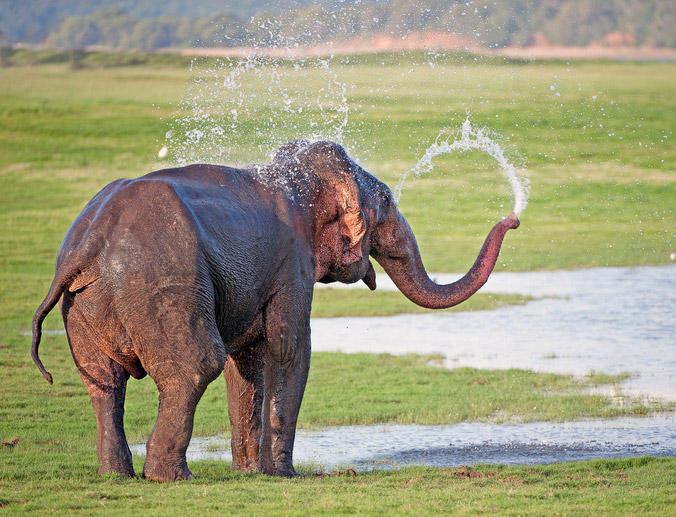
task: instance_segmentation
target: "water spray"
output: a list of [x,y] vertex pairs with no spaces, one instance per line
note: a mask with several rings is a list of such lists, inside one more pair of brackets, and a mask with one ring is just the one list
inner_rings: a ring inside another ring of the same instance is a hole
[[499,166],[508,179],[514,195],[514,214],[518,217],[527,205],[529,188],[527,178],[519,174],[519,169],[508,160],[503,150],[495,140],[490,137],[486,129],[473,127],[468,117],[462,125],[460,137],[451,143],[447,141],[440,141],[441,133],[427,150],[414,167],[404,172],[401,179],[394,190],[395,201],[398,203],[408,178],[412,175],[416,178],[421,174],[430,172],[433,168],[432,160],[437,156],[457,151],[479,150],[486,153],[496,160]]
[[270,59],[262,55],[252,54],[242,58],[219,59],[213,63],[194,60],[190,71],[196,74],[179,104],[178,116],[171,120],[158,159],[167,158],[177,166],[197,162],[238,163],[242,148],[249,147],[256,159],[263,160],[283,144],[291,140],[306,139],[313,141],[325,139],[343,144],[349,119],[348,86],[332,67],[332,57],[317,60],[321,83],[318,88],[303,88],[293,81],[293,73],[301,70],[310,58],[294,55],[291,51],[285,62]]

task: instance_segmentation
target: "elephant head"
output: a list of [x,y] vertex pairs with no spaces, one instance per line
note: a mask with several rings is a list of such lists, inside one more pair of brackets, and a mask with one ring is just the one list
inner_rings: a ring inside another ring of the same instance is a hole
[[495,265],[506,231],[519,227],[519,220],[514,213],[496,224],[488,235],[473,266],[465,276],[452,284],[440,285],[432,281],[424,268],[415,237],[406,220],[397,208],[392,192],[388,187],[354,162],[340,145],[330,142],[314,142],[298,141],[282,146],[272,163],[283,164],[287,174],[298,180],[295,185],[305,185],[306,193],[314,213],[315,229],[316,281],[327,283],[336,281],[347,283],[363,280],[372,290],[376,288],[374,268],[368,257],[373,258],[382,266],[401,292],[419,306],[436,309],[452,307],[472,296],[487,280]]

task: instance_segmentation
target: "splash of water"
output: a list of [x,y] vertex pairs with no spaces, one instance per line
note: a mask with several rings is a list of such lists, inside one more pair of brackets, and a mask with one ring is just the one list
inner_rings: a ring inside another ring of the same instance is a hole
[[491,137],[486,129],[473,127],[469,119],[464,120],[459,138],[450,143],[446,141],[440,141],[441,133],[427,150],[414,167],[404,172],[400,181],[394,190],[395,199],[398,204],[403,189],[407,186],[407,181],[413,174],[413,179],[424,173],[429,173],[433,168],[432,159],[438,156],[456,151],[478,150],[486,153],[496,160],[500,168],[508,179],[514,195],[514,212],[518,217],[527,205],[529,189],[528,180],[520,174],[520,169],[511,163],[498,143]]
[[[242,58],[227,58],[204,64],[196,59],[189,69],[195,76],[179,104],[177,116],[168,122],[169,127],[162,145],[163,155],[177,166],[197,162],[220,163],[240,163],[267,159],[281,144],[298,139],[316,140],[327,139],[343,144],[349,119],[348,87],[331,67],[332,58],[311,59],[291,56],[286,60],[271,59],[261,55],[252,54]],[[305,67],[321,71],[312,75],[315,84],[303,84]]]

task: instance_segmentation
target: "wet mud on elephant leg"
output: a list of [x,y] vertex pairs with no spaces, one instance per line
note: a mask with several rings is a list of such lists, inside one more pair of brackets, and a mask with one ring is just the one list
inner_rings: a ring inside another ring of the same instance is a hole
[[[223,370],[225,361],[225,349],[220,337],[214,337],[214,332],[208,332],[209,324],[190,325],[179,321],[170,334],[177,337],[172,340],[168,339],[166,333],[159,329],[155,336],[166,336],[162,346],[155,344],[149,347],[153,350],[163,349],[168,355],[148,369],[148,373],[157,385],[159,393],[159,406],[157,420],[146,445],[146,459],[143,471],[144,478],[156,481],[173,481],[193,478],[186,461],[186,451],[192,435],[195,409],[209,383],[219,376]],[[174,321],[181,319],[179,315]]]
[[100,475],[114,473],[133,478],[135,474],[132,464],[132,456],[126,438],[123,425],[125,392],[129,375],[123,367],[111,359],[100,350],[106,345],[99,342],[102,338],[94,332],[91,326],[86,321],[77,307],[73,305],[74,295],[65,293],[62,311],[72,355],[83,383],[89,394],[96,418],[97,430],[97,454],[100,467],[98,471]]
[[195,409],[207,385],[194,386],[189,380],[182,379],[178,376],[168,380],[160,389],[158,416],[155,425],[147,443],[146,459],[142,475],[147,479],[155,481],[175,481],[193,478],[188,468],[185,455],[192,433]]
[[[277,298],[274,303],[270,304],[267,313],[266,332],[268,341],[266,349],[264,373],[263,429],[262,429],[260,466],[262,472],[271,475],[290,477],[296,476],[292,457],[297,420],[308,375],[310,363],[310,328],[309,313],[310,301],[303,303],[296,299]],[[289,314],[295,308],[303,315]]]
[[250,346],[229,355],[225,365],[224,376],[227,384],[228,410],[231,426],[231,447],[233,459],[232,470],[253,473],[259,471],[259,449],[261,433],[261,417],[263,397],[263,375],[265,344],[262,340]]

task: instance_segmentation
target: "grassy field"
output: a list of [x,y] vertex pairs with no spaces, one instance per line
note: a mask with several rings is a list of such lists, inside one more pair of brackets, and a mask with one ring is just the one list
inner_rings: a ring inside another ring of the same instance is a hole
[[410,468],[394,472],[375,472],[349,477],[302,477],[290,480],[233,473],[223,462],[200,462],[191,467],[197,479],[179,484],[160,484],[139,480],[130,481],[96,477],[93,467],[79,476],[71,476],[72,460],[56,465],[57,475],[35,477],[32,472],[18,472],[12,484],[1,479],[0,512],[9,514],[29,512],[40,514],[89,514],[96,512],[119,515],[164,515],[175,512],[190,514],[221,514],[224,510],[239,515],[427,515],[432,514],[475,515],[479,514],[532,515],[672,515],[675,502],[673,487],[676,482],[676,458],[638,458],[520,467],[492,466],[452,469]]
[[[495,66],[479,64],[403,66],[368,64],[334,65],[332,69],[346,84],[350,112],[344,140],[366,167],[393,186],[404,170],[411,168],[443,127],[459,127],[469,111],[473,122],[494,130],[527,160],[532,195],[520,229],[509,236],[498,267],[512,270],[668,263],[673,244],[674,171],[676,167],[676,149],[672,143],[674,124],[676,66],[669,64],[553,64]],[[163,165],[155,157],[191,77],[201,75],[181,68],[133,67],[71,71],[64,65],[0,68],[0,185],[3,225],[12,224],[15,239],[26,239],[29,230],[33,249],[48,267],[64,231],[87,199],[111,179],[136,176]],[[511,197],[504,179],[484,155],[472,153],[438,158],[439,167],[404,191],[400,206],[417,235],[427,267],[433,271],[462,271],[470,266],[489,227],[511,210]],[[256,89],[260,76],[242,77],[240,89],[251,103],[248,113],[241,113],[239,127],[222,139],[231,163],[260,161],[280,142],[308,135],[311,122],[323,116],[312,105],[301,113],[270,112],[264,90],[254,99],[247,93]],[[326,74],[308,66],[299,70],[285,69],[280,84],[291,98],[305,99],[328,85]],[[3,238],[3,259],[11,269],[25,248]],[[40,225],[32,224],[48,193],[52,210]],[[204,100],[216,105],[220,97],[213,93]],[[270,118],[281,121],[270,127]],[[263,136],[253,137],[257,127]]]
[[[3,402],[0,406],[0,437],[4,443],[19,438],[15,446],[0,446],[0,511],[25,511],[88,512],[93,508],[116,512],[161,511],[161,504],[183,501],[185,511],[214,512],[223,508],[264,514],[272,508],[299,514],[329,513],[359,508],[365,513],[384,513],[395,506],[411,504],[408,514],[454,508],[467,512],[482,508],[542,511],[551,501],[570,511],[595,497],[601,485],[605,496],[594,503],[597,511],[665,509],[669,499],[668,480],[674,477],[675,461],[638,460],[528,468],[483,467],[481,478],[464,479],[449,469],[407,469],[399,473],[381,473],[326,479],[309,479],[287,482],[269,478],[233,475],[223,463],[197,462],[190,465],[197,480],[179,486],[96,478],[95,423],[87,395],[71,363],[64,336],[46,336],[43,358],[55,377],[55,386],[48,386],[26,362],[25,338],[13,335],[2,352]],[[300,427],[385,422],[441,424],[465,421],[517,422],[647,414],[652,409],[635,400],[616,407],[604,396],[587,394],[584,389],[621,381],[622,376],[595,375],[580,379],[554,374],[539,374],[517,370],[487,371],[463,368],[450,371],[434,366],[439,357],[315,353],[299,423]],[[129,383],[125,419],[127,434],[132,443],[146,440],[156,415],[157,401],[155,385],[148,379]],[[199,405],[195,421],[196,435],[228,434],[225,383],[219,379],[210,386]],[[312,492],[311,504],[293,510],[294,505]],[[345,507],[345,501],[355,492],[362,494]],[[135,457],[135,468],[141,473],[143,459]],[[630,496],[616,497],[631,485]],[[573,502],[561,499],[572,489]],[[301,467],[301,471],[311,475],[313,471]]]
[[[403,170],[410,169],[443,127],[458,127],[469,110],[474,123],[494,129],[527,159],[532,194],[519,231],[509,233],[497,269],[512,270],[668,263],[673,241],[676,151],[672,143],[674,124],[676,66],[668,64],[597,63],[483,64],[398,65],[391,59],[383,65],[368,60],[363,64],[333,65],[333,71],[351,87],[346,91],[351,113],[344,140],[373,172],[393,186]],[[96,191],[114,178],[136,176],[164,165],[155,158],[171,119],[183,113],[175,109],[188,87],[190,78],[202,74],[179,67],[125,67],[72,71],[65,65],[0,68],[0,290],[6,306],[2,319],[27,318],[47,289],[57,248],[70,223]],[[400,206],[416,233],[426,265],[430,271],[462,271],[470,266],[489,227],[510,210],[511,200],[505,181],[485,157],[473,153],[439,158],[439,167],[404,191]],[[252,100],[249,117],[225,141],[234,162],[264,159],[255,139],[248,138],[246,129],[265,125],[265,97]],[[287,70],[280,83],[292,94],[301,87],[313,92],[326,86],[326,75],[307,67]],[[305,135],[316,110],[307,109],[307,114],[295,114],[268,139],[288,140]],[[243,79],[241,89],[256,88]]]
[[[41,356],[56,378],[51,388],[42,380],[29,358],[30,338],[23,334],[50,283],[56,251],[70,223],[96,191],[116,177],[133,177],[167,164],[156,159],[172,120],[186,112],[176,104],[200,69],[190,71],[170,60],[137,66],[69,70],[67,63],[0,68],[0,384],[0,440],[20,439],[15,447],[0,446],[0,512],[90,512],[93,508],[123,513],[161,511],[174,501],[202,514],[227,509],[256,514],[273,511],[315,514],[360,511],[367,513],[481,512],[588,513],[608,514],[667,513],[674,502],[675,461],[654,459],[608,461],[529,468],[481,467],[473,478],[453,470],[409,469],[400,472],[290,481],[235,475],[224,464],[203,462],[190,465],[198,480],[173,486],[96,478],[94,418],[86,394],[77,376],[64,336],[45,335]],[[432,66],[417,59],[379,56],[333,64],[330,71],[345,84],[349,113],[344,142],[366,167],[393,187],[444,127],[459,127],[468,112],[474,124],[488,126],[527,161],[532,193],[519,230],[508,234],[497,269],[522,270],[668,263],[674,237],[676,149],[673,145],[676,65],[643,63],[523,63],[489,60],[437,60]],[[520,371],[443,370],[428,363],[436,358],[327,354],[315,354],[301,417],[301,426],[383,422],[449,423],[463,421],[527,421],[645,414],[653,409],[636,400],[617,408],[604,396],[587,394],[586,388],[622,379],[600,375],[582,379]],[[400,206],[417,235],[429,271],[460,271],[470,267],[489,227],[512,208],[506,183],[486,156],[470,153],[437,159],[440,166],[405,189]],[[266,107],[275,91],[253,96],[261,76],[241,76],[241,87],[252,104],[225,142],[229,163],[261,161],[271,149],[266,145],[307,135],[311,122],[325,116],[315,103],[302,112],[272,112]],[[383,315],[417,310],[397,293],[318,290],[313,316]],[[154,385],[147,379],[130,383],[126,423],[131,440],[144,440],[152,426],[157,403]],[[334,81],[316,66],[294,67],[283,64],[279,84],[292,98],[304,100]],[[196,434],[228,433],[223,381],[211,385],[197,411]],[[529,301],[525,297],[479,295],[462,308],[476,310]],[[44,328],[62,328],[56,310]],[[217,94],[205,100],[217,104]]]
[[[399,292],[355,290],[357,291],[327,288],[325,289],[315,289],[312,308],[312,317],[321,317],[325,318],[347,316],[388,316],[397,314],[418,313],[430,313],[435,311],[414,305]],[[511,294],[477,293],[461,305],[445,310],[449,312],[485,310],[491,310],[510,305],[522,305],[534,299],[526,296]]]

